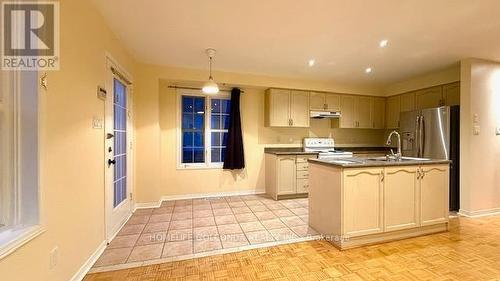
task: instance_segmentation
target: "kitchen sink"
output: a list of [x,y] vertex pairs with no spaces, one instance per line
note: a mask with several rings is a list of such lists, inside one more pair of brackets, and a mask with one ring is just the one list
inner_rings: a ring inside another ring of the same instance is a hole
[[[398,161],[392,158],[388,158],[384,156],[385,157],[379,157],[369,158],[366,160],[373,161],[380,161],[394,162]],[[432,159],[425,158],[407,157],[402,157],[400,161],[429,161]]]

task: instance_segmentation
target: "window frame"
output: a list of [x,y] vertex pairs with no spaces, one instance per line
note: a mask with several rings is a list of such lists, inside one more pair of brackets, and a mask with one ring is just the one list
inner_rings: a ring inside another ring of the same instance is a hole
[[[176,89],[177,101],[176,108],[177,118],[176,122],[177,132],[177,142],[176,146],[177,156],[177,169],[223,169],[223,162],[211,162],[211,150],[212,146],[211,139],[211,135],[212,131],[217,132],[221,132],[221,129],[211,129],[211,118],[212,114],[210,108],[212,99],[225,99],[230,100],[230,94],[227,92],[220,92],[216,94],[205,94],[200,91],[202,90],[180,89]],[[205,98],[204,131],[204,162],[200,163],[182,163],[182,110],[182,96],[190,96],[203,97]]]
[[[8,221],[6,225],[0,227],[0,260],[9,255],[28,242],[45,232],[43,224],[42,205],[42,192],[40,182],[40,154],[41,148],[40,127],[41,121],[40,92],[39,81],[41,77],[40,72],[9,71],[11,72],[2,72],[0,80],[7,81],[0,90],[1,100],[0,104],[2,108],[0,114],[8,113],[12,116],[6,121],[10,123],[8,130],[12,135],[12,146],[14,166],[4,168],[2,172],[9,174],[10,181],[6,179],[0,186],[0,192],[2,196],[8,194],[9,198],[3,200],[9,200],[5,206],[10,214],[2,219]],[[25,151],[27,145],[23,136],[26,129],[31,127],[36,129],[36,147],[35,151]],[[24,117],[22,106],[36,108],[36,115],[31,116],[35,123],[25,123]],[[22,95],[23,91],[33,91],[37,98],[35,104],[24,104]],[[35,174],[36,179],[31,178],[31,188],[26,191],[30,184],[30,180],[25,180],[25,162],[31,163],[35,162],[34,166],[28,169]],[[10,99],[10,97],[3,97],[4,93],[13,92],[11,103],[7,103],[2,98]],[[28,155],[28,161],[23,158]],[[12,109],[8,108],[12,102]],[[36,159],[29,158],[34,156]]]

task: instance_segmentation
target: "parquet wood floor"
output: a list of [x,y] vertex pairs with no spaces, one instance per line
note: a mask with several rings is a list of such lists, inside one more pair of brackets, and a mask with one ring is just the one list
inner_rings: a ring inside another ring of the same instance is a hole
[[176,262],[147,266],[131,269],[87,275],[84,281],[149,281],[172,280],[348,280],[437,280],[441,281],[450,280],[470,281],[489,280],[500,280],[500,216],[476,219],[460,218],[451,219],[449,232],[343,251],[339,251],[326,241],[314,241],[291,244]]

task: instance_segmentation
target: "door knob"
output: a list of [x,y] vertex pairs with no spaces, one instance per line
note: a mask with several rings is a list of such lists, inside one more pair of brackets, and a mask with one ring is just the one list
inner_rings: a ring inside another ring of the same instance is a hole
[[113,166],[116,162],[116,160],[114,160],[108,159],[108,167],[110,167],[113,163]]
[[107,133],[106,138],[106,139],[110,139],[114,137],[114,135],[110,133]]

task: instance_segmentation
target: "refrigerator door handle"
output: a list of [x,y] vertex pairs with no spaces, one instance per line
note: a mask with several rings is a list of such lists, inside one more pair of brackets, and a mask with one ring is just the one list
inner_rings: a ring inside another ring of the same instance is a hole
[[417,115],[416,119],[415,130],[414,143],[416,147],[416,157],[420,157],[420,129],[419,131],[420,125],[420,116]]
[[420,146],[419,144],[420,149],[420,153],[419,157],[423,157],[424,155],[425,143],[425,127],[424,116],[420,116],[420,124],[419,128],[420,132]]

